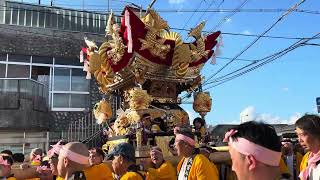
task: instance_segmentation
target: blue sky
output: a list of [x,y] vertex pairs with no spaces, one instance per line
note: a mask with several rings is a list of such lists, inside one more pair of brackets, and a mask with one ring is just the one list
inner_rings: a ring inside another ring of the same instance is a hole
[[[235,123],[239,122],[241,112],[249,114],[261,120],[272,123],[292,123],[296,118],[305,113],[315,113],[315,98],[320,96],[319,72],[320,64],[320,46],[305,46],[297,49],[277,60],[245,75],[209,90],[213,100],[213,104],[212,111],[207,115],[206,120],[208,124]],[[223,32],[253,34],[260,34],[274,23],[282,14],[281,12],[263,13],[243,12],[239,12],[222,24],[218,29]],[[276,25],[267,35],[293,37],[310,37],[320,31],[320,14],[310,14],[293,12]],[[161,16],[166,20],[172,28],[189,28],[193,27],[202,20],[206,20],[207,22],[205,30],[211,31],[218,22],[229,13],[213,12],[201,13],[203,12],[191,13],[176,13],[160,12]],[[290,40],[262,38],[251,48],[239,57],[243,59],[259,59],[287,47],[297,40]],[[153,7],[157,10],[172,9],[176,10],[181,9],[203,9],[207,9],[209,5],[212,5],[210,9],[216,8],[221,1],[203,0],[158,0]],[[255,37],[248,37],[225,35],[223,37],[224,45],[221,56],[226,57],[233,57],[255,39]],[[256,0],[249,0],[243,8],[248,9],[287,9],[299,1],[297,0],[270,0],[266,1]],[[85,8],[91,10],[105,10],[107,7],[107,0],[84,0]],[[203,75],[207,77],[229,61],[217,58],[217,65],[211,65],[208,62],[203,70]],[[55,0],[53,3],[59,6],[67,6],[73,8],[82,8],[82,1],[69,0]],[[307,0],[298,8],[308,10],[320,10],[320,1],[314,0]],[[220,7],[222,9],[232,9],[240,5],[244,0],[224,0]],[[246,64],[248,62],[235,61],[217,76],[222,75]],[[123,1],[110,0],[110,8],[119,10],[123,8],[125,4]],[[145,8],[151,0],[132,0],[130,1]],[[183,105],[192,118],[198,115],[192,111],[192,105]],[[314,43],[320,43],[320,39],[311,41]],[[185,38],[186,32],[181,32]],[[38,2],[34,0],[28,2]],[[50,2],[47,0],[42,3]]]

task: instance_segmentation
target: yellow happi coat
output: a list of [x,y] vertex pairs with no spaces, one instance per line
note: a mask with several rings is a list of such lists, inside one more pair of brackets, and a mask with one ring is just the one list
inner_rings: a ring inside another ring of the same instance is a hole
[[100,180],[113,179],[112,172],[108,166],[106,164],[102,163],[98,165],[95,165],[91,166],[84,170],[84,173],[87,180]]
[[310,153],[311,152],[307,152],[303,157],[300,165],[300,172],[307,168],[308,160]]
[[121,180],[143,180],[142,176],[135,172],[128,172],[124,174],[120,179]]
[[148,169],[147,180],[175,180],[177,179],[176,175],[176,171],[172,164],[169,162],[164,162],[160,167],[156,169],[154,168],[150,168]]
[[[215,165],[207,159],[204,155],[200,154],[198,154],[194,157],[193,162],[189,173],[188,180],[218,180],[219,178],[219,174],[217,169]],[[186,158],[182,158],[179,163],[177,167],[177,171],[179,175],[180,170],[185,159]]]

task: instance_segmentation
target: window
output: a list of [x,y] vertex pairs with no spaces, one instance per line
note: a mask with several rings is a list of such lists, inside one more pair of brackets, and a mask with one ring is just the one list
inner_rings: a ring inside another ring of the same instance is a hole
[[69,30],[70,30],[70,25],[71,23],[70,19],[71,21],[71,11],[67,11],[66,9],[65,13],[64,22],[64,29]]
[[6,8],[5,6],[5,24],[10,24],[11,16],[12,8],[11,8],[7,6]]
[[26,26],[31,26],[32,12],[32,10],[26,10]]
[[101,15],[101,18],[100,23],[101,21],[100,28],[100,33],[104,33],[105,31],[106,23],[107,19],[106,21],[107,16],[105,15]]
[[83,24],[82,29],[85,33],[88,29],[88,23],[87,25],[88,21],[88,17],[87,14],[89,14],[84,12],[82,13],[83,17],[82,20],[83,18]]
[[13,65],[9,64],[8,66],[7,75],[8,78],[29,78],[30,74],[30,66],[18,65]]
[[80,63],[79,59],[75,58],[69,58],[59,57],[55,57],[55,64],[62,65],[69,65],[80,66],[84,66]]
[[58,93],[54,93],[53,96],[53,107],[56,108],[84,108],[88,107],[89,97],[89,95],[87,94],[74,94]]
[[53,97],[53,107],[56,108],[67,108],[71,107],[69,105],[69,94],[54,94]]
[[7,54],[0,54],[0,61],[6,61],[7,59]]
[[77,12],[73,11],[71,13],[71,29],[72,31],[76,31],[77,29],[76,24],[77,26],[76,22],[77,24],[76,13]]
[[66,68],[55,68],[54,71],[54,91],[69,91],[70,89],[70,69]]
[[63,28],[64,24],[64,10],[56,10],[59,12],[58,17],[58,29],[63,29],[64,27]]
[[17,8],[12,8],[12,24],[16,25],[18,21],[18,13],[19,9]]
[[46,15],[45,20],[45,27],[47,28],[51,28],[52,26],[51,21],[52,23],[52,11],[51,13],[50,9],[46,9],[46,12],[45,17]]
[[99,19],[100,15],[98,14],[96,14],[95,17],[95,25],[94,32],[99,32],[100,24],[98,23],[100,23]]
[[71,91],[89,91],[89,81],[85,78],[86,76],[86,72],[85,72],[81,69],[72,69],[72,73],[71,86]]
[[20,9],[19,12],[19,25],[24,26],[25,24],[24,25],[26,11],[24,9]]
[[58,17],[58,14],[57,16],[58,11],[57,10],[53,10],[51,11],[52,15],[52,28],[57,28],[57,23],[58,19],[57,21]]
[[93,29],[93,25],[94,17],[92,13],[89,13],[89,19],[88,17],[89,23],[89,27],[88,31],[91,32],[95,31]]
[[68,108],[69,111],[73,109],[77,110],[87,108],[89,104],[89,85],[90,81],[85,79],[85,72],[83,72],[82,68],[66,68],[54,67],[54,81],[52,95],[52,104],[53,110],[60,108]]
[[5,10],[4,12],[4,7],[3,7],[0,12],[0,24],[4,24],[5,23],[4,20],[4,16]]
[[77,14],[77,24],[76,22],[77,27],[77,31],[81,31],[82,29],[82,23],[81,25],[82,21],[82,12],[76,12]]
[[81,108],[88,107],[89,97],[89,95],[83,94],[71,94],[71,107],[76,108]]
[[45,13],[43,9],[41,11],[40,9],[39,16],[39,27],[44,27],[44,25],[45,21],[44,23],[45,17]]
[[32,26],[34,27],[38,27],[38,23],[39,11],[38,9],[33,9],[32,14]]
[[9,55],[8,57],[8,61],[15,62],[28,62],[29,64],[31,56],[23,55]]
[[50,67],[36,66],[32,66],[31,77],[31,79],[35,79],[34,80],[39,82],[43,84],[48,87],[49,87],[50,77]]
[[32,62],[34,63],[47,64],[51,64],[53,63],[53,59],[52,57],[40,56],[32,56]]
[[5,78],[6,66],[5,64],[0,64],[0,78]]

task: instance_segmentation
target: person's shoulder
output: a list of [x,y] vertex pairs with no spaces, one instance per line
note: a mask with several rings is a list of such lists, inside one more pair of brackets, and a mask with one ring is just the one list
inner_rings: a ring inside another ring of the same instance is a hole
[[161,167],[170,168],[174,168],[171,162],[167,161],[165,161],[161,166]]
[[310,153],[310,151],[308,151],[304,156],[303,154],[302,161],[306,163],[307,163]]
[[57,175],[56,180],[64,180],[65,178],[58,176]]
[[194,162],[196,165],[203,166],[211,166],[214,164],[203,155],[201,154],[197,154],[194,160]]
[[143,177],[141,175],[136,172],[128,172],[126,173],[122,176],[120,180],[143,180]]
[[8,177],[7,180],[18,180],[14,177]]
[[208,161],[209,163],[209,161],[205,156],[201,154],[198,154],[195,156],[195,160],[206,161]]
[[107,170],[110,170],[110,167],[105,163],[99,163],[101,164],[97,165],[99,168]]

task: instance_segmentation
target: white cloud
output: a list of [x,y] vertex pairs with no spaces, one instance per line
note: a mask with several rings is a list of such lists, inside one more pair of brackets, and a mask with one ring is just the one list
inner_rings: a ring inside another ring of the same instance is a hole
[[254,107],[253,106],[249,106],[243,110],[240,114],[240,120],[241,122],[245,122],[254,120],[256,121],[260,121],[271,124],[294,124],[298,118],[299,119],[302,115],[302,114],[298,112],[295,113],[286,119],[284,119],[276,115],[275,115],[268,113],[256,113],[256,111]]
[[240,114],[240,122],[245,122],[254,120],[256,118],[256,114],[255,109],[253,106],[249,106],[245,108]]
[[288,120],[288,124],[294,124],[301,116],[302,118],[302,114],[297,112],[291,116]]
[[242,30],[242,34],[249,35],[253,34],[248,30],[244,30],[243,32]]
[[185,2],[185,0],[169,0],[169,4],[181,4]]
[[287,92],[289,91],[289,88],[288,87],[284,87],[283,86],[282,91]]
[[318,110],[316,105],[313,109],[313,113],[318,113]]

